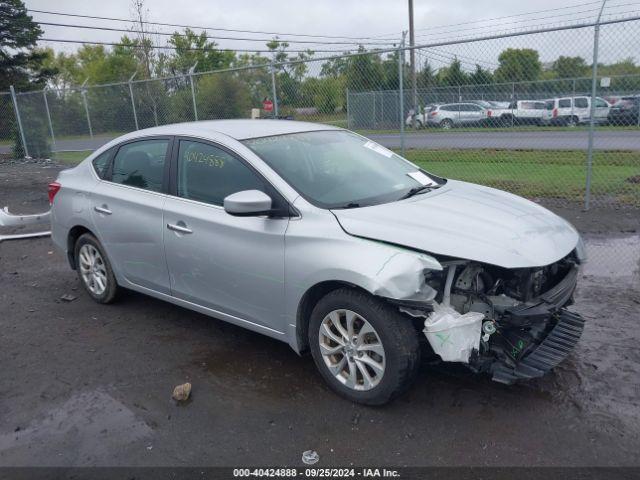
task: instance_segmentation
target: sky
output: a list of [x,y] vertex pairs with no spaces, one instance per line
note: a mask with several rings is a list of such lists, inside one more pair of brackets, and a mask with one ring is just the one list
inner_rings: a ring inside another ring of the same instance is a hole
[[[408,13],[407,0],[233,0],[145,0],[148,21],[221,28],[313,35],[368,37],[363,42],[397,43],[403,30],[408,30]],[[585,0],[540,0],[532,1],[490,0],[414,0],[416,44],[430,43],[455,38],[521,31],[527,28],[540,28],[571,23],[592,21],[597,15],[601,1]],[[499,52],[510,46],[531,46],[539,50],[543,61],[551,61],[559,55],[583,55],[590,63],[593,29],[575,31],[445,47],[424,52],[420,58],[427,58],[437,67],[449,63],[453,54],[463,60],[463,66],[469,70],[477,63],[490,68],[496,63]],[[132,18],[133,10],[131,0],[96,1],[90,0],[25,0],[27,8],[108,17]],[[609,60],[637,55],[640,50],[640,21],[630,25],[615,25],[602,28],[602,55]],[[61,38],[117,42],[122,33],[43,25],[44,38]],[[129,28],[131,23],[115,22],[32,13],[36,21]],[[605,18],[640,15],[640,0],[608,0]],[[223,48],[265,49],[264,41],[215,40]],[[291,49],[339,50],[354,49],[353,45],[316,45],[291,43]],[[232,33],[208,30],[209,35],[269,38],[273,35]],[[59,50],[72,51],[79,45],[42,42]],[[176,28],[155,26],[158,30],[172,32]],[[348,39],[317,39],[327,41],[356,41]],[[288,39],[309,40],[308,37],[283,37]],[[158,37],[161,44],[165,37]]]

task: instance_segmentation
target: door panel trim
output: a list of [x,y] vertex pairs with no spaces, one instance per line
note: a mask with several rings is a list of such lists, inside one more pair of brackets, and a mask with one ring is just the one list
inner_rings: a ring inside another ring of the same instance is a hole
[[224,321],[265,334],[274,338],[279,338],[286,342],[287,339],[281,337],[286,336],[285,332],[279,331],[224,312],[207,307],[170,295],[165,294],[125,280],[126,287],[151,296],[168,302],[215,318]]

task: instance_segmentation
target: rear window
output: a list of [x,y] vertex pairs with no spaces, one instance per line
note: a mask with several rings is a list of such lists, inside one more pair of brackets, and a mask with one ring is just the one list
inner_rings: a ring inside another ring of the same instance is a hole
[[105,179],[108,169],[110,165],[110,161],[113,153],[113,148],[97,156],[92,162],[94,169],[96,173],[100,179]]
[[162,191],[162,186],[165,162],[169,141],[165,139],[150,139],[130,143],[123,145],[115,156],[111,181],[121,184],[158,192]]

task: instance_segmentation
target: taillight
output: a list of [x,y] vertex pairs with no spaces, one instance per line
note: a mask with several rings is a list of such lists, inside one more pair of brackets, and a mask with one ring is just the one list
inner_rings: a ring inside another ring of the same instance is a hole
[[430,114],[430,116],[435,117],[437,115],[437,111],[432,111]]
[[487,115],[488,117],[492,117],[492,112],[491,110],[487,110]]
[[61,188],[61,184],[57,182],[53,182],[48,185],[48,196],[50,205],[53,205],[54,199],[56,195],[60,190]]
[[553,118],[557,118],[558,114],[558,110],[559,109],[555,108],[552,110],[552,114]]

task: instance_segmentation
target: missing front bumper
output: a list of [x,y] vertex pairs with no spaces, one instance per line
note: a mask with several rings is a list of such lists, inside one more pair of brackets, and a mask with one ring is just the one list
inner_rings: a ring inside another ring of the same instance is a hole
[[[9,212],[8,207],[4,207],[3,209],[0,209],[0,227],[18,227],[43,224],[48,224],[50,220],[50,211],[38,214],[20,215],[14,215]],[[16,240],[41,237],[50,235],[51,231],[39,231],[41,232],[10,234],[4,234],[0,233],[0,241]]]

